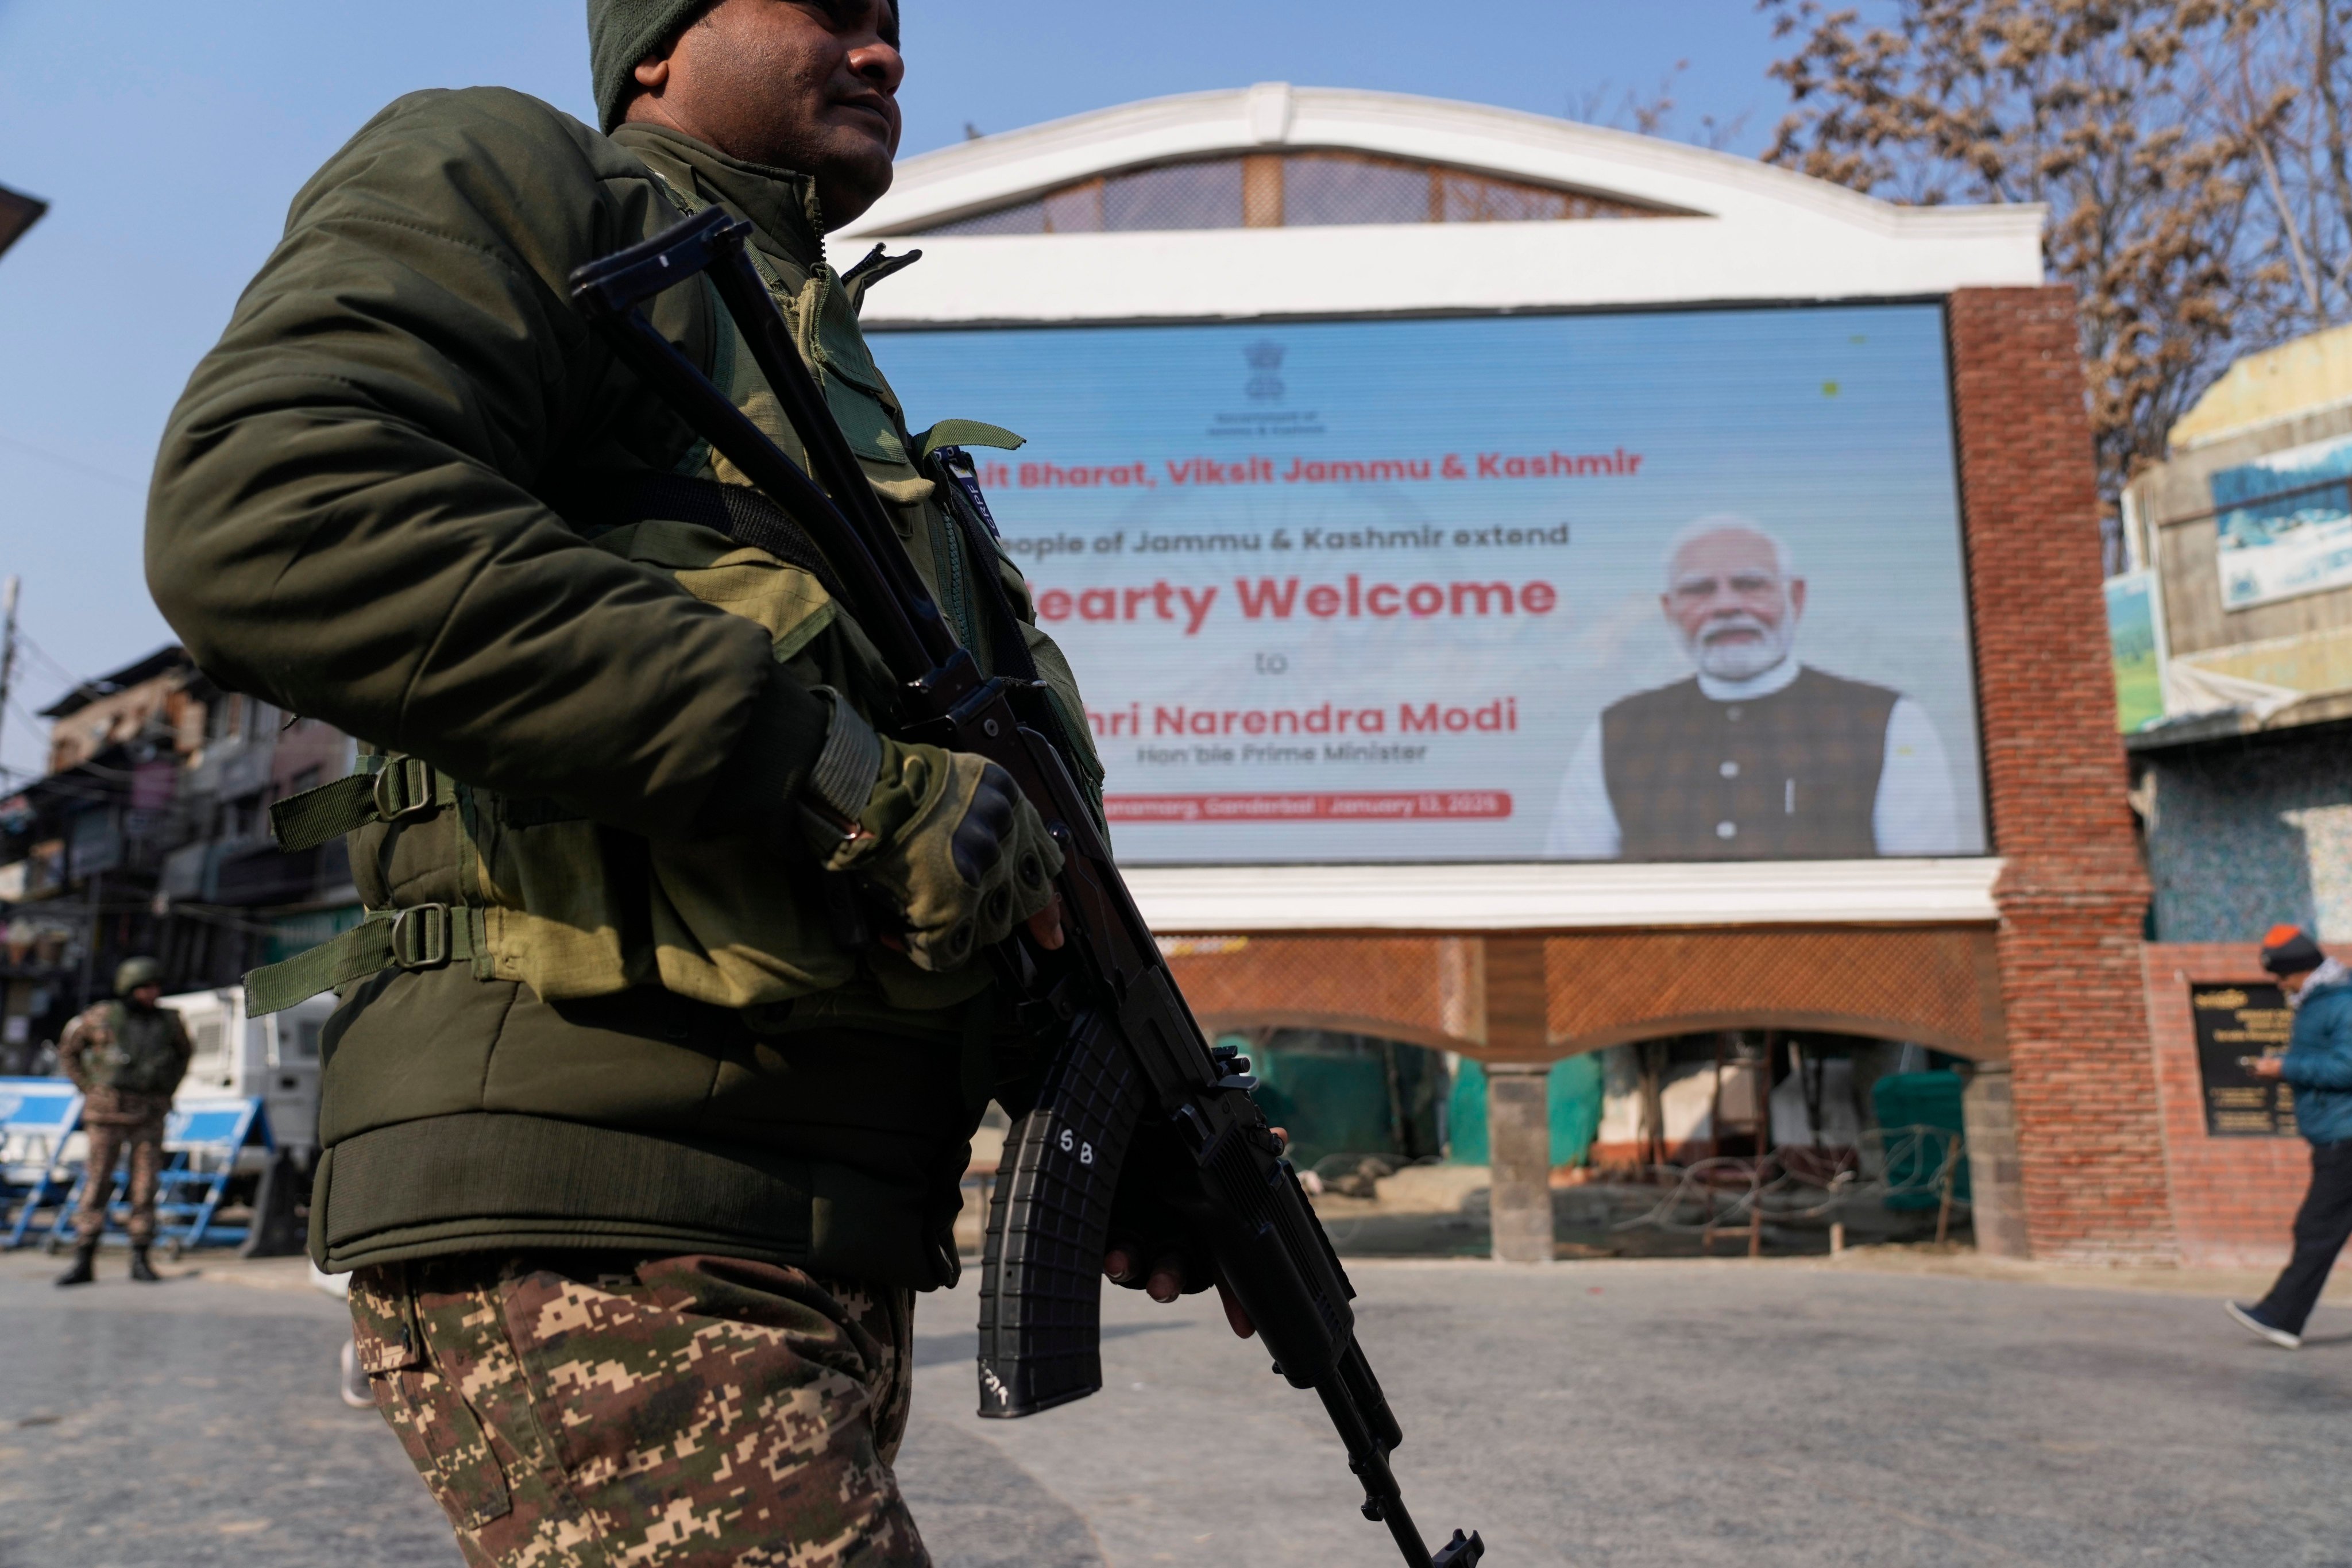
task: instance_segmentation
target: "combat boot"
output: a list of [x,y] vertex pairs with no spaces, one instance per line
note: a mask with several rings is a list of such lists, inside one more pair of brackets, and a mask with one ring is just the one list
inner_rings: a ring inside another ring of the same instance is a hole
[[75,1261],[69,1269],[56,1279],[55,1284],[60,1288],[89,1284],[95,1280],[94,1263],[99,1243],[95,1237],[77,1243]]
[[161,1278],[152,1268],[149,1256],[149,1246],[138,1243],[131,1247],[129,1278],[135,1282],[150,1283],[160,1282]]

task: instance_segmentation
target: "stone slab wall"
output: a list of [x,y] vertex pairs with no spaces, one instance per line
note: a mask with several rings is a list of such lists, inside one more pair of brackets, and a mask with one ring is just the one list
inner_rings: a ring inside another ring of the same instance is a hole
[[2151,753],[2145,759],[2148,865],[2155,887],[2157,938],[2165,942],[2252,942],[2273,923],[2294,921],[2330,940],[2352,941],[2352,727],[2332,726],[2241,738]]

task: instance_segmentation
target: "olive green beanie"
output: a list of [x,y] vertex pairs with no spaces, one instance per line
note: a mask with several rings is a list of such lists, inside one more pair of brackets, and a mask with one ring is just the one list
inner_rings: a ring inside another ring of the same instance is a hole
[[618,123],[635,66],[715,0],[588,0],[587,14],[593,80],[601,126],[607,133]]
[[[665,39],[674,35],[718,0],[588,0],[587,12],[593,79],[601,128],[609,133],[618,122],[631,87],[634,69]],[[903,16],[903,0],[890,0],[893,19]]]

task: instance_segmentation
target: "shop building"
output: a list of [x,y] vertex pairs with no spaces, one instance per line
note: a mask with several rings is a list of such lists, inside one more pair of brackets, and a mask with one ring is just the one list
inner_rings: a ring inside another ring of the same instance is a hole
[[173,993],[237,985],[247,970],[306,949],[360,920],[342,844],[288,856],[268,837],[269,804],[349,771],[352,742],[331,727],[215,688],[178,647],[168,647],[67,692],[41,711],[51,722],[47,772],[0,805],[0,1068],[42,1070],[66,1023],[89,1001],[110,994],[115,965],[136,952],[159,958]]
[[2275,1043],[2286,1016],[2275,988],[2252,960],[2262,932],[2279,921],[2299,922],[2330,944],[2352,943],[2352,329],[2336,329],[2239,361],[2170,431],[2168,458],[2138,477],[2125,497],[2129,570],[2107,584],[2121,711],[2153,893],[2145,964],[2181,1249],[2192,1260],[2271,1262],[2279,1253],[2309,1171],[2286,1097],[2238,1071],[2238,1057]]

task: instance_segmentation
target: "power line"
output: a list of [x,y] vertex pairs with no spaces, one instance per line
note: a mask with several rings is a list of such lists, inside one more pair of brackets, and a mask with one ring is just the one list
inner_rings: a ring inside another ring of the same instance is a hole
[[36,730],[50,722],[31,712],[19,699],[13,696],[7,700],[7,710]]
[[19,641],[45,668],[47,674],[74,689],[87,683],[59,661],[41,648],[30,637],[20,630]]
[[19,629],[16,635],[18,646],[46,666],[54,678],[63,681],[73,690],[96,684],[78,674],[46,650],[28,633]]
[[113,486],[138,492],[144,488],[119,475],[46,449],[5,434],[0,434],[0,447],[4,447]]

